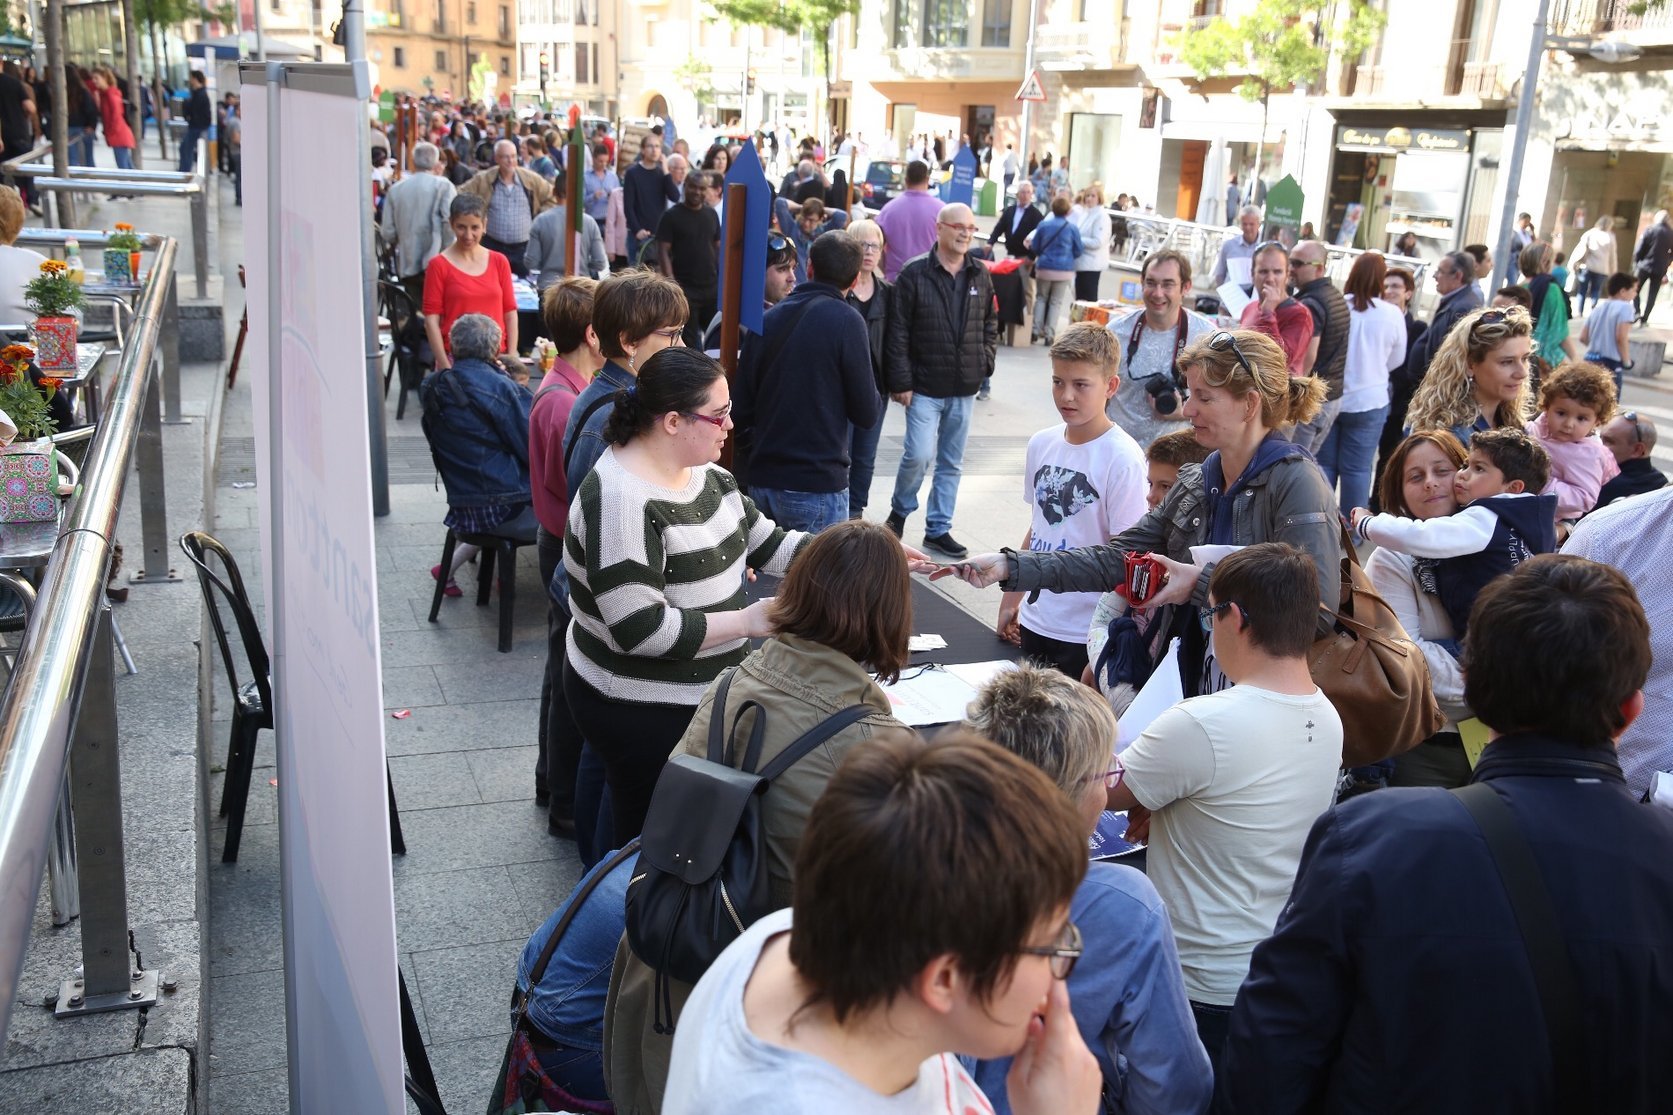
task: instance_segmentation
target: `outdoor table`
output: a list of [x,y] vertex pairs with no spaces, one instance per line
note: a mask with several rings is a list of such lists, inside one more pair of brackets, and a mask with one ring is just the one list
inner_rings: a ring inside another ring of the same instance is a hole
[[65,390],[78,391],[81,397],[81,414],[88,424],[97,424],[99,417],[99,391],[97,367],[109,350],[109,345],[103,342],[80,342],[77,346],[77,358],[78,370],[74,376],[60,377],[60,387]]

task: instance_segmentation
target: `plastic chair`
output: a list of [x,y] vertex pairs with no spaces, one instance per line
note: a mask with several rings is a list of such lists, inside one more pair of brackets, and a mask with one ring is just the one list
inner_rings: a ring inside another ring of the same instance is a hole
[[396,418],[403,419],[409,393],[417,388],[426,371],[422,348],[426,344],[422,314],[406,290],[397,284],[386,280],[379,280],[380,312],[389,322],[392,345],[384,381],[386,398],[393,378],[399,373],[400,389]]
[[[492,588],[497,556],[500,573],[500,602],[498,651],[507,654],[512,646],[512,629],[515,610],[515,588],[516,552],[519,547],[535,544],[536,539],[532,530],[526,535],[511,536],[458,532],[450,528],[447,533],[440,565],[441,570],[451,570],[456,545],[461,542],[478,546],[481,551],[478,579],[477,606],[486,606]],[[445,575],[437,578],[428,620],[437,623],[447,580]]]
[[[205,532],[191,531],[181,535],[180,547],[195,566],[206,607],[234,696],[232,721],[219,814],[229,818],[222,863],[234,863],[237,859],[259,732],[274,727],[269,657],[235,558],[223,544]],[[231,610],[253,677],[241,686],[217,592]],[[385,766],[392,847],[396,853],[405,853],[392,782]],[[205,557],[212,552],[220,561],[226,579],[212,571]]]

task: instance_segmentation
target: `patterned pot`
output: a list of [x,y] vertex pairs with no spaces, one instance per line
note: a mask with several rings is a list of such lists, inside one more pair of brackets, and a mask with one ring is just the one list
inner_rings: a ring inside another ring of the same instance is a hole
[[135,280],[131,264],[132,254],[127,248],[107,248],[103,249],[103,262],[104,282],[109,285],[132,285]]
[[79,372],[77,357],[77,333],[79,322],[74,316],[37,317],[33,326],[37,368],[44,372],[73,376]]

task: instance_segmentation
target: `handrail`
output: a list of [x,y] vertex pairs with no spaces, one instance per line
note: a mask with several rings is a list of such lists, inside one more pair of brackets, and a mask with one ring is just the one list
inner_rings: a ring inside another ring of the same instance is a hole
[[55,176],[82,179],[118,179],[126,181],[199,182],[199,175],[194,171],[130,169],[83,166],[70,166],[64,175],[58,175],[51,164],[35,162],[19,162],[15,160],[5,163],[8,173],[31,178]]
[[14,167],[21,164],[27,163],[53,152],[53,143],[47,139],[43,139],[30,150],[0,163],[0,175],[4,178],[5,184],[15,186],[14,179],[16,175]]
[[[177,241],[164,237],[157,248],[156,263],[136,303],[135,333],[121,356],[106,409],[86,454],[80,493],[73,501],[49,563],[17,657],[16,670],[0,701],[0,1031],[7,1025],[18,990],[43,867],[46,859],[87,673],[98,664],[91,657],[96,638],[105,627],[100,609],[124,487],[141,435],[142,420],[155,424],[156,400],[149,399],[173,274]],[[84,909],[84,942],[91,929]]]

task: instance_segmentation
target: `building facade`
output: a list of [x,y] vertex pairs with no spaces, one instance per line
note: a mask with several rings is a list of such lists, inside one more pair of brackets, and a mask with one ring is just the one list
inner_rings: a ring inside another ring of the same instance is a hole
[[541,103],[557,106],[580,105],[585,112],[613,118],[619,111],[618,15],[627,6],[609,0],[517,0],[517,56],[515,98],[519,103]]
[[385,89],[422,95],[433,94],[458,100],[477,99],[509,105],[516,80],[516,0],[366,0],[367,55],[375,70],[375,82]]

